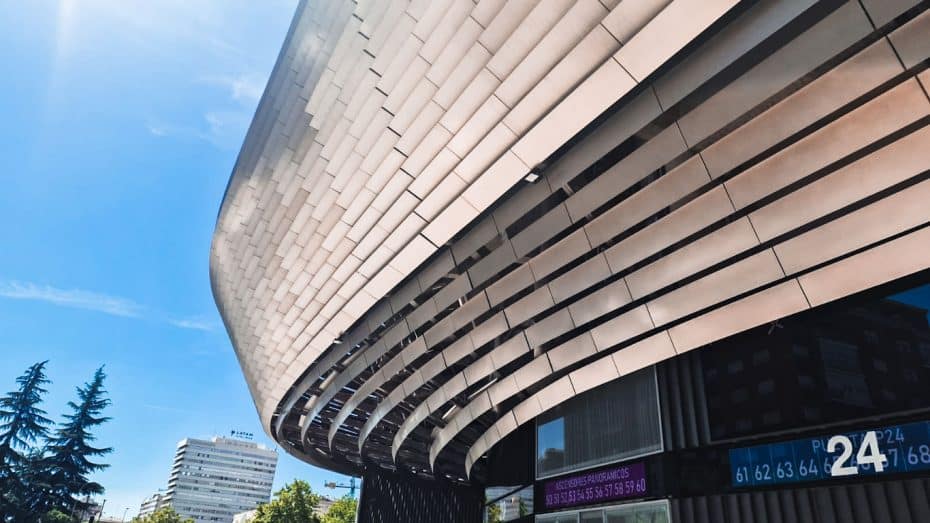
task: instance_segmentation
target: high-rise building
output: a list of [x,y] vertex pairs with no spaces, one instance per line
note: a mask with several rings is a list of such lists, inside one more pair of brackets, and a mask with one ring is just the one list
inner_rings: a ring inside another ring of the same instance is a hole
[[166,491],[160,506],[171,506],[180,516],[192,518],[196,522],[219,522],[232,523],[235,514],[249,510],[269,501],[278,458],[277,452],[254,442],[213,436],[210,440],[188,438],[179,442]]
[[302,0],[241,151],[219,212],[211,256],[212,287],[264,428],[289,453],[324,468],[363,476],[359,522],[475,522],[482,521],[594,522],[929,521],[930,493],[930,204],[930,4],[916,0],[583,0],[534,2],[489,0]]
[[166,505],[165,500],[165,494],[161,492],[157,492],[144,500],[141,504],[138,516],[142,517],[150,515],[154,513]]

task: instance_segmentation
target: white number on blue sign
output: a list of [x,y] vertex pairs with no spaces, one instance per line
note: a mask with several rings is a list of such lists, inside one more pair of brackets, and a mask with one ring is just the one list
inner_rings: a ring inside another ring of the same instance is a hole
[[[827,445],[827,451],[831,454],[839,450],[840,455],[830,468],[830,476],[847,476],[859,474],[859,468],[855,465],[846,465],[852,456],[854,446],[852,441],[849,437],[842,435],[837,435],[830,438]],[[876,431],[867,431],[856,455],[856,460],[859,466],[872,464],[876,472],[883,472],[888,459],[880,450]]]

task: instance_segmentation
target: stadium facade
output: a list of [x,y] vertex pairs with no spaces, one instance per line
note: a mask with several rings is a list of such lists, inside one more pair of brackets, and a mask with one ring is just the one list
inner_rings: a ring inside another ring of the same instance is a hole
[[912,0],[815,1],[811,0],[397,0],[385,1],[303,0],[300,4],[234,169],[217,221],[210,261],[213,291],[265,429],[288,452],[314,465],[364,477],[360,521],[714,522],[930,521],[930,144],[930,5]]

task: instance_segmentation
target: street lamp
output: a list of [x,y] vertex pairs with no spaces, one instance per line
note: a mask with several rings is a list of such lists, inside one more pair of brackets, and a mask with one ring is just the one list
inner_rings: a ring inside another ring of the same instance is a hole
[[123,523],[125,520],[126,515],[129,509],[129,507],[124,508],[124,512],[121,518],[121,523]]

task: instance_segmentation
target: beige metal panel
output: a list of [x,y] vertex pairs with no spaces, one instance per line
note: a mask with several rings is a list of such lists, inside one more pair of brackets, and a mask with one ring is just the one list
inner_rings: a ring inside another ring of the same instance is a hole
[[[493,240],[499,239],[499,231],[494,221],[489,219],[482,219],[477,222],[462,238],[451,246],[452,253],[457,263],[460,264],[475,254],[477,250],[483,247],[494,249],[490,256],[496,256],[495,253],[498,248],[498,242]],[[512,255],[512,250],[509,246],[509,241],[505,241],[499,245],[510,249]],[[472,280],[475,285],[479,284],[476,274],[472,274]],[[487,255],[485,258],[478,261],[472,268],[486,262]]]
[[639,306],[594,328],[590,331],[599,352],[652,329],[654,325],[650,317],[649,312],[645,306]]
[[584,358],[596,353],[596,348],[592,337],[590,333],[586,332],[552,349],[546,353],[555,371],[560,370]]
[[517,405],[512,411],[518,425],[522,425],[532,420],[542,412],[537,396],[534,395]]
[[401,107],[396,111],[395,115],[390,124],[390,128],[401,134],[405,133],[415,118],[423,109],[438,89],[436,85],[426,79],[422,79],[406,98]]
[[644,27],[631,38],[613,57],[637,81],[643,80],[738,3],[738,0],[675,0],[660,12]]
[[[500,158],[502,154],[512,158],[516,158],[509,155],[507,149],[516,139],[516,135],[502,123],[498,123],[482,137],[478,143],[465,155],[454,171],[464,180],[473,181],[484,174],[489,167]],[[516,180],[519,173],[511,178]]]
[[450,138],[452,133],[439,125],[433,127],[403,163],[401,167],[413,176],[419,177],[424,172],[436,170],[440,176],[449,172],[454,164],[458,162],[458,158],[448,150],[443,148]]
[[[559,204],[510,239],[515,253],[518,258],[522,258],[542,245],[556,234],[566,229],[572,224],[564,205]],[[579,231],[583,237],[583,231]],[[537,277],[541,276],[537,272]]]
[[473,385],[487,376],[494,370],[494,366],[490,356],[490,354],[486,354],[469,365],[463,372],[466,381],[470,386]]
[[455,34],[439,55],[426,75],[429,80],[440,86],[448,79],[461,60],[472,48],[483,29],[477,22],[468,16],[457,29]]
[[701,154],[712,176],[717,177],[794,133],[891,78],[903,70],[887,40],[882,39],[868,47],[707,148]]
[[616,61],[607,61],[596,70],[549,112],[547,116],[526,133],[513,147],[514,152],[527,166],[536,166],[558,149],[561,145],[634,87],[636,82]]
[[530,362],[518,369],[513,374],[514,379],[517,380],[517,384],[521,389],[525,389],[536,383],[547,376],[552,373],[552,366],[549,362],[549,358],[544,354],[535,358]]
[[422,45],[422,41],[411,33],[396,53],[394,57],[383,72],[381,78],[376,86],[381,92],[390,94],[404,77],[406,72],[412,63],[423,61],[417,54]]
[[466,223],[478,215],[478,211],[463,199],[456,199],[420,233],[435,245],[441,245],[450,239],[459,229],[462,223]]
[[918,80],[921,84],[925,92],[930,92],[930,70],[926,70],[917,76]]
[[609,267],[603,254],[599,254],[548,284],[552,296],[556,303],[560,302],[577,293],[609,277],[611,273]]
[[475,348],[470,336],[463,336],[457,340],[451,345],[442,351],[441,356],[447,365],[457,362],[467,355],[472,353]]
[[560,404],[574,396],[576,393],[568,376],[564,376],[544,388],[534,395],[538,398],[542,411],[548,410],[555,406]]
[[525,334],[529,343],[534,349],[546,342],[554,338],[571,330],[575,325],[572,321],[571,317],[565,309],[561,309],[530,326],[525,330]]
[[617,370],[621,376],[629,374],[675,356],[675,349],[667,331],[662,331],[636,343],[624,348],[610,356]]
[[576,325],[582,325],[601,316],[618,309],[632,301],[625,281],[621,279],[607,285],[570,305],[569,311]]
[[841,261],[807,274],[798,278],[812,306],[817,306],[913,273],[930,267],[930,227],[925,227],[917,231]]
[[461,158],[465,157],[500,120],[508,109],[499,99],[492,95],[480,106],[456,133],[447,145],[448,149]]
[[808,309],[809,305],[796,280],[789,280],[693,319],[669,329],[669,334],[679,354],[699,347],[742,331]]
[[472,330],[469,335],[475,347],[479,347],[489,342],[507,330],[508,326],[503,313],[501,312],[482,323]]
[[518,334],[503,343],[488,354],[490,356],[496,370],[525,354],[529,351],[529,347],[526,342],[526,338],[521,334]]
[[623,110],[618,111],[597,127],[596,131],[589,134],[546,169],[545,178],[553,188],[565,185],[587,167],[592,164],[594,159],[602,157],[617,146],[618,142],[638,132],[662,112],[652,89],[646,89],[623,106]]
[[930,157],[924,153],[930,149],[930,127],[925,127],[875,152],[768,205],[750,214],[754,228],[762,241],[766,241],[914,176],[930,168]]
[[456,133],[487,99],[501,82],[486,69],[482,68],[465,89],[455,100],[440,120],[440,124],[451,133]]
[[415,212],[420,216],[427,220],[431,220],[437,216],[449,203],[465,190],[467,183],[454,173],[451,173],[443,179],[416,208]]
[[588,241],[585,231],[579,229],[564,238],[537,255],[528,262],[536,280],[542,279],[571,261],[585,254],[591,249],[591,245]]
[[694,282],[688,284],[647,303],[650,312],[657,325],[663,325],[692,313],[781,278],[785,275],[775,255],[770,248],[727,266]]
[[[488,70],[500,79],[506,79],[542,38],[559,20],[573,4],[575,0],[546,0],[541,2],[521,20],[518,26],[507,37],[505,42],[499,48],[487,47],[493,54],[487,66]],[[486,38],[482,35],[480,41],[485,42]]]
[[434,96],[434,101],[445,109],[449,109],[459,96],[464,92],[466,88],[486,65],[491,56],[490,52],[478,43],[470,48],[448,76]]
[[479,39],[480,44],[493,54],[497,52],[514,31],[540,1],[538,0],[507,1],[489,24],[485,25],[486,29]]
[[512,225],[551,195],[552,190],[546,178],[542,177],[532,183],[522,185],[520,189],[510,197],[496,205],[492,212],[494,222],[502,229],[506,229]]
[[398,150],[404,154],[409,156],[434,128],[444,111],[439,105],[430,100],[412,122],[405,133],[397,141],[396,146]]
[[480,285],[510,266],[517,262],[511,246],[509,240],[505,240],[499,247],[470,267],[468,271],[474,285]]
[[505,276],[499,279],[486,289],[487,295],[491,304],[495,306],[512,297],[516,292],[533,284],[535,280],[531,271],[529,265],[522,265]]
[[790,274],[829,260],[903,231],[930,221],[930,181],[925,181],[830,222],[804,234],[795,237],[775,246],[775,251],[785,270]]
[[598,360],[570,373],[569,376],[576,394],[580,394],[586,391],[611,381],[620,377],[619,372],[608,355]]
[[[566,203],[573,220],[576,221],[587,215],[685,151],[686,146],[676,125],[673,124],[610,168],[593,181],[571,196]],[[619,205],[613,209],[593,220],[586,229],[594,244],[600,244],[623,231],[623,226],[615,223],[627,211]],[[704,169],[697,161],[676,169],[675,177],[685,176]],[[674,200],[676,193],[672,193],[663,198],[667,204]],[[626,219],[620,223],[636,223]]]
[[[463,199],[475,206],[485,209],[506,192],[530,170],[514,153],[508,151],[492,164],[463,194]],[[465,222],[459,220],[460,225]],[[448,209],[443,213],[449,213]]]
[[478,0],[471,14],[472,18],[483,27],[487,28],[506,4],[507,4],[506,0]]
[[611,13],[602,21],[602,25],[620,42],[626,43],[650,21],[671,3],[671,0],[639,0],[623,2],[616,6],[611,8]]
[[542,311],[553,306],[554,302],[547,286],[538,289],[509,306],[504,311],[506,317],[509,325],[514,326],[521,324]]
[[698,50],[662,77],[656,81],[655,88],[658,96],[664,107],[671,107],[699,86],[816,3],[816,0],[799,0],[787,2],[759,2],[744,13],[736,20],[728,25]]
[[891,33],[888,37],[900,57],[906,68],[911,68],[930,56],[930,12],[924,12],[900,28]]
[[508,107],[514,107],[524,95],[544,77],[549,70],[595,27],[608,12],[597,0],[578,0],[555,25],[505,79],[495,93]]
[[617,273],[659,251],[683,239],[733,212],[733,206],[723,187],[716,187],[684,205],[655,223],[648,226],[604,252],[611,271]]
[[626,277],[633,298],[638,299],[702,270],[759,244],[748,218],[741,218],[702,237],[693,242],[631,274]]
[[873,22],[879,27],[883,26],[908,9],[918,4],[920,0],[863,0],[863,4],[866,8]]
[[861,148],[930,113],[930,103],[916,80],[908,80],[797,143],[781,151],[726,183],[729,194],[737,208],[745,206]]
[[413,35],[425,42],[434,30],[441,22],[444,15],[447,11],[457,0],[432,0],[428,5],[413,31]]
[[432,64],[436,64],[442,52],[447,48],[447,44],[458,34],[458,28],[467,27],[466,20],[469,20],[469,15],[475,4],[470,0],[452,0],[451,4],[446,9],[441,19],[434,29],[425,34],[414,31],[417,36],[424,37],[424,43],[419,52],[422,57]]
[[407,172],[416,175],[416,179],[409,186],[408,190],[422,200],[437,186],[459,161],[458,157],[446,149],[442,149],[438,153],[432,160],[419,171],[415,168],[413,171],[405,169]]

